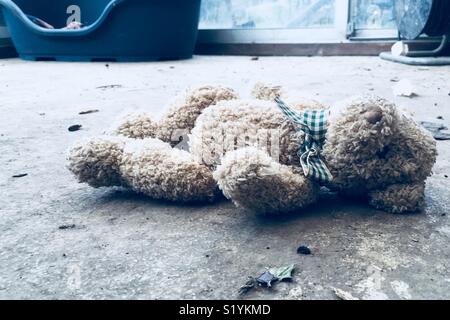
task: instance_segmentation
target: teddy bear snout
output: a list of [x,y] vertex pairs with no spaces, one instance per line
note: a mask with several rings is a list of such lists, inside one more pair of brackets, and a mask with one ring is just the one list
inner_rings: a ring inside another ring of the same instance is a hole
[[371,124],[375,124],[379,123],[382,119],[383,115],[383,112],[381,108],[377,106],[373,106],[365,111],[364,114],[364,118]]

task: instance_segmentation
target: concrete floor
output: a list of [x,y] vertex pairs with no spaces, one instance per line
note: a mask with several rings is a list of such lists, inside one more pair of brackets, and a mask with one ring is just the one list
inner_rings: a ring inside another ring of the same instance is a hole
[[[450,125],[450,67],[427,68],[409,67],[381,61],[377,58],[264,58],[254,61],[247,57],[197,57],[191,61],[135,64],[103,64],[30,63],[17,60],[0,60],[0,259],[0,298],[31,299],[177,298],[190,299],[235,299],[239,288],[251,275],[257,276],[267,267],[297,264],[294,282],[278,284],[272,291],[257,290],[245,297],[260,299],[336,299],[331,287],[337,287],[363,299],[450,299],[450,225],[449,208],[450,142],[439,142],[439,159],[427,188],[427,205],[424,213],[409,215],[393,215],[370,209],[364,204],[325,195],[320,204],[292,217],[280,219],[263,218],[246,213],[227,202],[205,206],[183,206],[153,201],[122,190],[94,189],[77,183],[65,168],[65,150],[81,137],[99,134],[123,111],[143,109],[153,112],[156,119],[163,113],[168,100],[189,86],[203,84],[225,84],[244,92],[257,80],[285,85],[290,90],[330,103],[357,93],[375,93],[393,99],[391,78],[409,79],[415,84],[419,96],[412,99],[397,97],[395,102],[414,113],[417,120],[429,120]],[[314,253],[310,257],[296,254],[298,245],[308,245]],[[67,127],[82,123],[83,130],[69,134]],[[88,109],[100,109],[99,113],[81,116],[79,112]],[[11,176],[24,173],[29,175],[17,179]],[[97,88],[105,85],[120,85],[113,88]]]

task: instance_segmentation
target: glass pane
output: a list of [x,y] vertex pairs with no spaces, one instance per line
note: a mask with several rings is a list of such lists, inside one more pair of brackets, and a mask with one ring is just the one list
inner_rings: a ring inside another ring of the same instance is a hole
[[203,0],[202,4],[200,29],[260,29],[287,28],[330,27],[334,27],[335,9],[335,0]]
[[355,24],[356,29],[395,29],[396,27],[394,8],[394,0],[352,0],[353,17]]

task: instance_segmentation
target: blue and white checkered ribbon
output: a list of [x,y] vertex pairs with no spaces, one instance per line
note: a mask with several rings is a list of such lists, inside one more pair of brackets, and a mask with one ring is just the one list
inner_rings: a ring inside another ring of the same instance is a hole
[[333,176],[320,155],[325,139],[328,127],[328,119],[331,111],[325,109],[317,110],[304,110],[303,114],[300,114],[289,107],[278,97],[275,100],[275,101],[284,114],[305,134],[305,140],[299,149],[300,162],[303,170],[306,177],[315,179],[321,182],[329,182],[333,180]]

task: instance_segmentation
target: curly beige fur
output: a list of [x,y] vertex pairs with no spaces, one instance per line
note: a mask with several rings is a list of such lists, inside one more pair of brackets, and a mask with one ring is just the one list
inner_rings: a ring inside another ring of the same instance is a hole
[[304,134],[296,131],[292,123],[286,119],[274,103],[258,100],[237,100],[227,102],[223,101],[212,107],[205,109],[198,119],[189,139],[190,151],[198,160],[213,168],[217,166],[226,152],[247,146],[258,146],[283,164],[292,165],[299,163],[298,148],[304,141]]
[[158,124],[154,122],[149,114],[145,113],[132,113],[134,114],[129,114],[124,117],[120,125],[116,129],[114,133],[122,136],[136,139],[153,138],[155,137],[158,126]]
[[371,97],[357,100],[351,103],[337,120],[331,124],[324,147],[323,154],[334,177],[331,187],[344,193],[352,195],[365,194],[373,190],[378,190],[394,184],[400,184],[422,182],[430,175],[437,156],[436,143],[433,138],[410,119],[405,116],[399,114],[395,105],[383,99]]
[[249,147],[230,152],[222,159],[222,163],[214,173],[214,177],[226,197],[230,199],[237,205],[261,213],[283,213],[295,211],[313,203],[317,200],[318,187],[301,173],[298,168],[282,165],[275,161],[266,153],[257,148]]
[[[159,123],[155,123],[148,115],[140,114],[127,117],[118,128],[116,137],[102,136],[76,145],[69,154],[69,168],[81,181],[96,187],[121,185],[146,194],[153,198],[184,202],[197,201],[212,201],[217,195],[218,185],[226,196],[240,206],[259,212],[288,212],[300,209],[317,200],[318,185],[305,177],[299,166],[298,149],[306,137],[282,113],[271,99],[281,93],[281,88],[258,85],[253,93],[260,100],[238,100],[233,90],[220,87],[203,87],[191,92],[183,102],[176,105]],[[344,104],[341,113],[332,111],[333,115],[322,156],[335,178],[327,187],[342,193],[352,195],[368,195],[374,207],[395,213],[415,211],[423,206],[425,180],[430,176],[437,157],[436,144],[433,138],[412,120],[399,113],[395,105],[382,98],[374,97],[363,97]],[[190,152],[171,148],[174,133],[183,129],[190,133]],[[303,100],[298,103],[288,103],[298,110],[325,108],[321,103]]]
[[163,141],[176,145],[178,142],[178,132],[185,130],[188,134],[194,128],[195,122],[204,109],[214,105],[220,101],[237,99],[237,95],[232,89],[221,87],[204,86],[193,90],[194,91],[189,92],[185,100],[174,105],[170,109],[159,122],[156,131],[156,137]]
[[284,92],[282,87],[278,85],[271,85],[260,82],[257,82],[252,90],[251,94],[255,99],[262,100],[274,100],[275,98],[283,96]]
[[67,158],[68,162],[67,167],[78,179],[79,183],[86,183],[93,187],[99,187],[122,186],[123,182],[120,170],[120,162],[123,152],[124,147],[128,139],[126,138],[110,136],[102,136],[95,138],[81,141],[72,147]]
[[393,213],[415,212],[421,210],[424,205],[424,201],[425,183],[420,182],[413,184],[395,184],[381,191],[373,191],[369,193],[370,200],[370,204],[376,208],[382,210]]
[[134,190],[149,196],[154,199],[161,199],[173,201],[185,202],[213,201],[217,195],[217,186],[213,178],[212,173],[207,167],[195,161],[191,154],[185,151],[176,149],[172,149],[170,145],[159,140],[153,139],[145,139],[147,140],[135,141],[127,145],[124,150],[124,154],[120,163],[120,169],[124,182]]
[[156,139],[146,139],[140,140],[106,136],[91,139],[72,148],[68,157],[68,167],[81,182],[85,182],[94,187],[113,186],[125,186],[156,199],[184,202],[211,201],[215,199],[218,193],[216,184],[212,176],[212,172],[205,166],[196,162],[188,152],[172,148],[169,144]]
[[193,89],[187,92],[185,97],[171,106],[168,111],[159,122],[155,122],[149,113],[136,113],[127,115],[113,132],[115,134],[122,135],[126,137],[139,139],[150,138],[157,138],[174,146],[179,143],[179,137],[189,133],[193,129],[196,120],[205,108],[212,106],[221,101],[237,99],[236,93],[231,89],[219,86],[205,86]]
[[286,93],[281,86],[277,85],[273,85],[257,82],[253,88],[251,94],[254,98],[258,100],[269,101],[273,102],[275,98],[280,97],[288,103],[289,103],[290,107],[298,111],[302,111],[306,109],[328,109],[330,107],[315,100],[302,97],[296,97],[295,99],[286,97]]

